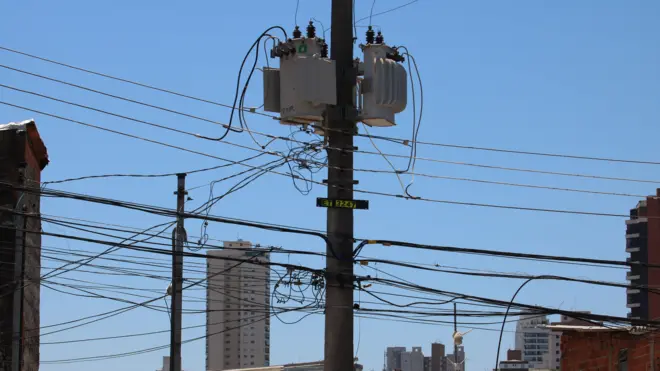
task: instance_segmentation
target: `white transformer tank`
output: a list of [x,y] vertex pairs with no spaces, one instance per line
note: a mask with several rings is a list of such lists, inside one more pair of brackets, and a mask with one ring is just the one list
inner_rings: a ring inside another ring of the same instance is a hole
[[336,105],[336,74],[334,61],[321,57],[322,42],[315,38],[296,38],[276,47],[280,57],[280,66],[279,73],[274,69],[264,70],[264,108],[268,111],[274,111],[278,105],[282,124],[304,124],[322,121],[326,105]]
[[364,57],[363,67],[364,73],[364,79],[361,85],[361,97],[360,101],[361,109],[360,116],[362,122],[370,126],[381,127],[395,126],[395,114],[403,111],[407,103],[407,75],[405,67],[386,56],[395,54],[395,50],[385,44],[368,44],[362,46]]

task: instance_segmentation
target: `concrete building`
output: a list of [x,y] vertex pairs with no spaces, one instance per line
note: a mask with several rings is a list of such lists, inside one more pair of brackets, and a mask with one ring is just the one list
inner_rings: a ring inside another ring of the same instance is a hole
[[384,367],[384,371],[393,371],[402,370],[401,357],[402,353],[406,352],[406,347],[388,347],[385,352],[384,359],[385,357]]
[[[164,356],[163,359],[163,365],[161,369],[155,371],[170,371],[170,357],[168,356]],[[181,370],[184,371],[185,371],[185,369]]]
[[445,345],[441,343],[431,343],[431,367],[430,371],[447,371],[447,360],[445,354]]
[[[316,361],[314,362],[295,363],[280,365],[254,368],[240,369],[240,371],[324,371],[324,361]],[[355,362],[353,371],[363,371],[363,366]],[[237,370],[225,370],[228,371],[239,371]]]
[[424,371],[424,356],[421,347],[413,347],[411,352],[406,351],[401,353],[401,371]]
[[[655,196],[649,196],[644,200],[639,202],[634,209],[630,209],[630,219],[626,221],[626,251],[631,256],[626,260],[650,264],[660,264],[660,217],[660,189],[658,189]],[[660,296],[636,289],[626,289],[627,306],[630,310],[628,316],[635,319],[655,320],[660,318]],[[660,285],[660,273],[640,266],[634,266],[626,274],[626,279],[633,285],[656,287]]]
[[522,350],[507,350],[507,359],[500,361],[498,369],[496,369],[493,371],[503,370],[530,371],[529,361],[522,360]]
[[218,371],[231,369],[265,367],[270,366],[270,284],[269,269],[266,265],[251,264],[250,262],[269,262],[268,250],[253,248],[251,243],[244,241],[225,242],[223,250],[212,250],[207,253],[207,270],[208,284],[207,288],[206,371]]
[[425,357],[421,347],[413,347],[411,351],[407,351],[406,347],[387,347],[385,353],[384,371],[465,371],[465,354],[463,345],[458,347],[458,362],[455,367],[453,366],[454,358],[453,354],[445,355],[445,345],[441,343],[431,343],[431,357]]
[[515,343],[515,348],[522,351],[522,360],[529,362],[530,368],[545,369],[558,369],[561,357],[559,346],[560,334],[555,333],[546,327],[549,323],[547,316],[543,315],[529,315],[521,317],[516,326]]
[[466,367],[464,346],[457,346],[457,350],[456,354],[451,353],[446,356],[446,371],[465,371]]
[[0,370],[38,371],[39,365],[40,290],[41,244],[40,198],[39,194],[11,188],[15,186],[24,187],[39,187],[42,171],[48,163],[47,149],[41,139],[34,121],[29,120],[23,122],[0,125],[0,181],[9,184],[0,184],[0,221],[0,265],[0,343]]

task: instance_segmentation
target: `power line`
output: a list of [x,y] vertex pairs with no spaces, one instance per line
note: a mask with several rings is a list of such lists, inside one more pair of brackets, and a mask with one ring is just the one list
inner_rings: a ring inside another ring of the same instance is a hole
[[[412,196],[359,189],[353,189],[354,192],[359,193],[398,198],[409,200],[456,205],[483,207],[501,209],[528,211],[565,214],[627,218],[629,215],[623,214],[595,212],[575,210],[568,210],[545,208],[541,208],[483,203],[455,201]],[[51,117],[90,127],[128,137],[195,154],[217,159],[228,162],[256,169],[263,169],[259,167],[237,162],[206,153],[150,139],[127,133],[98,126],[33,109],[5,102],[0,102],[2,104]],[[266,170],[269,172],[290,178],[303,180],[310,183],[331,187],[342,188],[342,186],[336,185],[330,185],[309,179],[305,179],[298,175],[291,173],[287,174],[272,170]]]
[[[417,141],[418,144],[472,150],[499,152],[527,155],[566,158],[599,161],[653,165],[660,165],[660,162],[640,160],[611,158],[607,157],[585,156],[566,154],[525,151],[486,147],[467,146],[445,143],[440,143],[421,141]],[[220,103],[180,93],[170,90],[164,89],[141,83],[78,67],[46,58],[23,52],[0,45],[0,50],[3,50],[35,59],[103,77],[158,91],[202,102],[229,108],[235,108],[235,106]],[[372,138],[377,139],[397,142],[401,144],[408,143],[407,139],[393,137],[379,136],[371,136]],[[374,14],[374,16],[385,14],[416,3],[419,0],[414,0],[400,6],[378,13]],[[244,109],[248,112],[277,119],[279,117],[263,113],[257,112],[253,109]],[[0,67],[8,68],[21,73],[31,73],[6,66],[0,65]],[[369,18],[369,16],[361,18],[357,23]],[[366,135],[357,133],[357,136],[367,137]],[[43,77],[39,75],[31,74],[38,77]],[[326,128],[326,130],[335,130],[330,128]],[[220,123],[210,121],[217,124]]]
[[[343,170],[353,170],[358,172],[362,172],[384,174],[395,174],[401,183],[400,174],[406,173],[411,175],[435,179],[440,179],[472,182],[537,189],[541,189],[603,195],[644,198],[644,195],[579,189],[515,183],[456,177],[419,173],[414,172],[414,161],[413,163],[413,172],[406,170],[402,171],[398,171],[387,158],[388,155],[381,152],[373,141],[371,137],[369,137],[377,151],[387,160],[393,171],[389,171],[374,169],[340,169]],[[68,101],[42,94],[10,86],[4,84],[0,84],[1,87],[33,95],[97,112],[170,131],[191,136],[198,138],[212,139],[201,135],[187,131],[170,127],[131,117]],[[91,176],[71,179],[66,181],[85,179],[112,177],[162,177],[172,175],[176,175],[176,173],[171,173],[167,174],[145,175],[123,175],[115,174],[104,176]],[[241,148],[247,149],[265,154],[281,157],[287,160],[294,159],[274,152],[257,149],[225,141],[224,143]],[[231,165],[220,166],[191,171],[191,173],[216,169]],[[329,167],[327,164],[313,161],[306,161],[314,163],[322,167]],[[417,158],[415,152],[411,152],[410,161]],[[308,142],[300,142],[306,145],[311,144]],[[53,183],[55,182],[45,182],[42,184]],[[406,193],[405,187],[401,184]],[[410,167],[411,161],[407,166]]]
[[[114,80],[149,89],[197,101],[223,107],[228,108],[236,108],[234,106],[184,94],[171,90],[160,88],[150,85],[122,78],[117,77],[83,68],[78,67],[46,58],[12,49],[0,45],[0,50],[4,50],[13,53],[22,55],[31,58],[58,65],[68,68],[91,74]],[[256,114],[269,117],[276,118],[276,116],[257,112],[253,109],[245,109],[250,113]]]
[[[422,244],[401,241],[383,240],[363,240],[354,250],[353,255],[357,257],[366,244],[381,244],[387,246],[400,246],[440,251],[457,252],[507,257],[513,257],[532,258],[540,260],[603,264],[617,266],[640,266],[656,268],[660,268],[660,266],[638,262],[631,262],[585,258],[575,258],[571,257],[521,253],[476,249],[461,248],[449,246],[442,246]],[[176,214],[175,210],[159,207],[136,203],[78,194],[70,192],[47,190],[40,190],[29,187],[18,186],[4,182],[0,182],[0,186],[10,187],[27,192],[73,199],[121,207],[159,215],[171,216]],[[184,213],[184,217],[195,219],[206,219],[223,223],[241,225],[282,232],[304,234],[319,237],[327,242],[327,238],[324,234],[294,227],[286,227],[256,222],[213,216],[206,217],[188,213]]]
[[6,69],[36,77],[87,91],[109,97],[125,101],[158,110],[186,117],[197,120],[215,124],[240,133],[240,130],[232,129],[229,125],[179,111],[155,105],[109,93],[85,87],[81,85],[70,83],[65,81],[34,73],[8,66],[0,64],[0,67]]
[[467,248],[462,248],[451,246],[446,246],[422,244],[402,241],[382,240],[364,240],[354,249],[354,255],[356,258],[365,246],[371,244],[379,244],[385,246],[397,246],[428,250],[492,256],[511,258],[529,258],[546,261],[571,262],[599,264],[617,266],[629,266],[627,267],[639,266],[651,268],[660,268],[660,265],[637,262],[632,262],[613,260],[609,260],[549,255],[521,253],[505,251],[501,251]]
[[[418,160],[494,169],[555,175],[608,180],[650,183],[660,183],[658,181],[611,177],[583,174],[577,174],[529,169],[524,169],[451,161],[417,157],[415,152],[411,152],[411,156],[407,156],[392,154],[378,153],[367,151],[354,150],[353,152],[392,157],[410,158],[408,160]],[[41,94],[5,85],[0,85],[6,88],[75,106],[95,111],[129,120],[204,139],[216,140],[219,138],[212,138],[189,132],[121,115]],[[149,104],[77,85],[45,76],[36,74],[11,67],[0,65],[5,68],[86,90],[96,93],[169,112],[221,125],[225,127],[230,127],[224,124],[183,113],[170,109]],[[572,189],[556,187],[550,187],[480,180],[444,176],[443,177],[426,174],[417,174],[404,171],[404,173],[426,177],[455,180],[508,185],[532,188],[539,188],[566,191],[622,196],[639,197],[639,195],[619,194],[615,193]],[[302,142],[291,139],[258,132],[245,128],[240,131],[247,131],[250,135],[257,134],[276,140],[288,140],[308,145],[310,142]],[[367,131],[367,135],[361,135],[370,139],[384,139],[385,137],[372,136]],[[356,171],[388,173],[383,171],[364,169],[356,169]],[[409,141],[395,138],[388,138],[396,142],[403,140],[402,144]],[[415,137],[414,143],[418,143]]]

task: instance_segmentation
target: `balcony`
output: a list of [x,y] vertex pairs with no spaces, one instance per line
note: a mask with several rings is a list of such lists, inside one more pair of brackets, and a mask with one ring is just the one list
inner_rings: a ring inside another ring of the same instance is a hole
[[638,233],[629,233],[631,234],[626,234],[626,239],[630,239],[639,238],[640,236],[640,234]]
[[640,303],[630,303],[625,306],[628,308],[636,308],[640,307]]
[[639,289],[626,289],[626,294],[630,295],[635,294],[641,293]]
[[629,225],[641,223],[645,223],[649,220],[648,219],[647,217],[638,217],[640,218],[626,220],[624,224]]
[[626,280],[628,281],[632,281],[640,279],[640,276],[638,275],[633,275],[632,272],[626,272]]
[[625,251],[629,253],[633,253],[641,251],[639,247],[628,247],[630,248],[626,248]]

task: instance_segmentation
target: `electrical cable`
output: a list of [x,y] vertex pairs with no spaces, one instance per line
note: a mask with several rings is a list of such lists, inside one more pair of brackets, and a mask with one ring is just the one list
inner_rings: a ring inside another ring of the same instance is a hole
[[[426,202],[469,206],[502,209],[528,211],[564,214],[615,217],[629,217],[629,215],[623,214],[594,212],[588,211],[527,207],[519,206],[469,202],[435,199],[423,197],[412,197],[405,195],[359,189],[352,190],[357,193],[399,198],[409,200],[422,201]],[[206,153],[142,137],[94,125],[33,109],[5,102],[0,102],[2,104],[51,117],[90,127],[120,135],[187,152],[217,159],[237,164],[238,162],[226,159]],[[296,179],[302,178],[295,174],[287,174],[271,170],[268,172]],[[307,182],[325,186],[342,188],[336,185],[329,185],[316,181],[308,179],[303,179]],[[259,168],[251,165],[240,163],[240,165],[253,168]]]
[[[78,67],[72,65],[20,51],[6,47],[0,45],[0,50],[2,50],[45,62],[58,65],[64,67],[75,70],[114,80],[149,89],[181,97],[188,99],[210,104],[227,108],[233,108],[233,105],[224,104],[201,98],[176,92],[171,90],[156,87],[151,85],[145,84],[130,80],[109,75]],[[273,118],[277,118],[274,116],[257,112],[249,111],[252,113]]]
[[495,304],[504,307],[511,305],[521,309],[532,311],[543,312],[554,314],[566,315],[573,318],[586,319],[598,321],[617,323],[629,323],[637,325],[660,326],[660,321],[644,320],[622,317],[589,313],[590,314],[553,308],[505,301],[489,298],[435,289],[418,285],[381,278],[366,277],[361,277],[361,281],[373,281],[386,283],[393,287],[397,287],[409,289],[416,289],[424,292],[442,295],[448,295],[467,300],[491,304]]
[[[387,162],[397,177],[401,186],[403,192],[410,197],[414,197],[408,193],[408,189],[414,180],[415,175],[428,178],[464,181],[539,189],[585,193],[629,197],[644,197],[644,196],[630,194],[577,189],[523,184],[475,179],[433,175],[431,174],[415,174],[414,169],[416,154],[416,139],[419,131],[413,128],[413,132],[411,152],[407,168],[406,170],[397,170],[384,153],[380,150],[371,137],[368,137],[374,147],[378,152]],[[13,87],[8,85],[0,84],[1,87],[44,98],[117,117],[124,119],[199,138],[207,138],[198,134],[157,124],[151,122],[113,113],[88,106]],[[160,177],[177,174],[168,174],[142,175],[117,175],[83,177],[82,179],[95,178],[102,178],[111,176],[120,177]],[[286,156],[272,152],[260,151],[256,149],[229,142],[225,143],[238,147],[260,152],[261,155],[266,154],[278,156],[288,159],[292,156]],[[407,171],[411,168],[411,163],[413,180],[408,186],[404,186],[400,174]],[[358,172],[379,173],[389,173],[381,170],[364,169],[351,169]],[[192,173],[220,168],[233,165],[234,164],[227,164],[214,167],[192,171],[187,173]],[[266,149],[254,137],[251,130],[247,130],[253,141],[263,149]],[[322,142],[312,143],[306,142],[306,145],[313,149],[315,145],[321,146]],[[294,158],[297,163],[303,163],[308,166],[312,161],[307,160],[298,160]],[[309,188],[304,191],[297,187],[294,179],[294,185],[303,194],[309,193]],[[325,162],[316,162],[319,166],[328,167]],[[421,117],[422,109],[420,109],[420,118],[417,128],[421,125]],[[365,132],[369,134],[368,128],[364,125]],[[41,184],[54,184],[54,182],[44,182]]]
[[[654,165],[660,165],[660,162],[652,161],[621,159],[603,157],[585,156],[566,154],[535,152],[483,147],[465,146],[441,143],[425,142],[419,141],[418,144],[476,150],[501,152],[539,156],[560,157],[576,159],[626,163]],[[222,104],[207,100],[148,85],[129,80],[116,77],[67,64],[50,59],[45,58],[6,47],[0,45],[0,50],[3,50],[35,59],[103,77],[170,94],[207,103],[221,106],[229,108],[235,108],[235,106]],[[413,4],[420,0],[414,0],[400,6],[372,15],[377,16],[391,12]],[[380,136],[374,136],[375,139],[394,141],[401,144],[405,142],[405,139]],[[259,114],[273,118],[278,117],[249,110],[247,110],[251,113]],[[357,23],[370,18],[365,17],[355,22]],[[360,137],[365,135],[356,134]],[[329,128],[327,130],[334,130]]]
[[[195,174],[196,173],[210,171],[235,165],[236,164],[224,164],[200,169],[183,171],[179,172],[171,173],[147,174],[107,174],[83,176],[50,181],[41,182],[40,184],[45,185],[56,184],[91,179],[99,179],[117,177],[147,178],[153,178],[173,176],[183,173],[187,175]],[[240,161],[238,162],[246,162],[264,155],[266,153],[260,153],[256,155]]]
[[358,256],[364,246],[371,244],[379,244],[385,246],[396,246],[437,251],[451,252],[491,256],[510,258],[529,258],[546,261],[569,262],[588,263],[618,266],[625,266],[629,267],[638,266],[649,268],[660,268],[660,265],[637,262],[584,258],[550,255],[521,253],[506,251],[500,251],[480,249],[455,247],[451,246],[431,245],[401,241],[381,240],[362,240],[354,250],[354,257]]
[[499,367],[499,357],[502,339],[503,334],[507,316],[512,303],[513,303],[517,295],[526,284],[530,282],[536,278],[529,278],[529,279],[523,282],[513,295],[509,304],[507,307],[506,313],[502,322],[502,326],[499,337],[497,352],[496,356],[495,369],[496,371]]
[[[577,177],[610,180],[649,183],[660,183],[660,181],[598,176],[586,174],[577,174],[557,172],[545,171],[530,169],[510,168],[506,167],[441,160],[426,158],[422,158],[415,156],[410,157],[393,154],[376,153],[367,151],[350,151],[353,152],[392,157],[402,157],[409,158],[409,168],[410,166],[410,160],[418,160],[484,168],[488,168],[511,171],[537,173],[553,175]],[[25,93],[34,95],[64,103],[100,112],[153,126],[158,126],[160,125],[139,120],[105,111],[52,97],[5,85],[1,85],[7,88]],[[424,174],[411,174],[429,177],[454,180],[471,181],[486,183],[491,183],[490,181],[450,177],[443,177]],[[253,137],[252,133],[268,137],[272,140],[280,139],[293,140],[253,131],[246,128],[246,129],[255,142],[263,148],[264,147]],[[584,190],[577,190],[554,187],[546,187],[550,189],[581,192]],[[194,136],[200,138],[209,139],[194,133],[181,131],[181,133]],[[384,139],[381,137],[372,136],[367,133],[366,137],[370,139],[373,144],[373,138]],[[547,188],[542,186],[526,185],[519,185],[524,187],[539,188]],[[587,193],[608,194],[613,194],[610,192],[599,192],[583,191]],[[502,182],[491,182],[497,184],[516,185]],[[163,129],[178,131],[175,129],[159,126]],[[121,97],[112,95],[113,98],[124,99]],[[166,110],[166,108],[153,106],[155,108]],[[366,169],[361,169],[355,171],[369,171]],[[135,103],[137,101],[127,100]],[[98,91],[93,92],[104,93]],[[309,144],[303,142],[298,143]]]
[[[496,256],[533,258],[541,260],[547,260],[602,264],[621,266],[642,266],[655,268],[660,266],[638,262],[630,262],[584,258],[574,258],[570,257],[497,251],[420,244],[402,241],[380,240],[364,240],[354,249],[353,256],[358,256],[361,250],[368,244],[381,244],[387,246],[392,245],[440,251],[457,252]],[[103,198],[77,194],[69,192],[35,189],[30,187],[18,186],[5,182],[0,182],[0,186],[9,187],[18,190],[52,196],[82,200],[83,201],[110,205],[137,210],[153,214],[171,216],[176,215],[176,212],[168,208],[152,206],[130,202],[125,202]],[[327,238],[324,234],[307,230],[248,221],[218,217],[207,218],[217,222],[247,226],[290,233],[304,234],[319,237],[327,242]],[[194,214],[184,213],[185,218],[199,219],[205,217]]]

